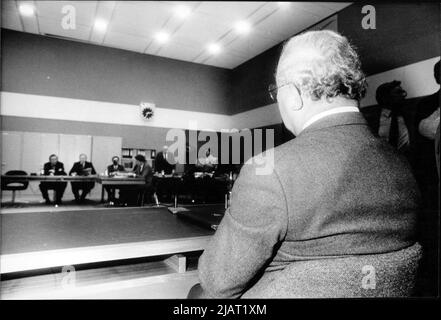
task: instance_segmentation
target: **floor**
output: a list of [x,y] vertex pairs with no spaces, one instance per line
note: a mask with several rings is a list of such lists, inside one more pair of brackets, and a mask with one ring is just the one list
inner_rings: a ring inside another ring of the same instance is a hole
[[[85,203],[81,204],[76,203],[74,200],[68,199],[64,200],[61,206],[56,207],[52,204],[48,206],[41,197],[31,196],[27,196],[25,197],[17,197],[14,204],[10,203],[10,197],[4,197],[1,199],[0,210],[0,214],[9,214],[29,212],[48,212],[68,211],[79,210],[102,209],[107,209],[118,208],[109,205],[107,202],[101,204],[101,199],[98,197],[86,199]],[[164,206],[172,206],[172,203],[160,203]],[[147,206],[155,206],[154,204],[144,205]]]
[[[0,198],[0,214],[10,214],[28,212],[51,212],[66,211],[79,210],[102,209],[108,209],[117,208],[119,207],[110,206],[107,201],[102,204],[100,193],[96,192],[89,196],[84,203],[79,204],[74,201],[73,196],[68,194],[64,196],[62,205],[57,207],[53,204],[49,205],[46,204],[39,193],[22,195],[20,194],[17,195],[14,204],[11,203],[12,196],[6,192],[3,192]],[[173,207],[174,205],[171,199],[170,202],[166,201],[160,201],[161,206]],[[177,206],[184,204],[181,201],[186,201],[185,205],[197,204],[182,198]],[[151,203],[149,204],[145,204],[146,207],[153,207],[157,204]]]

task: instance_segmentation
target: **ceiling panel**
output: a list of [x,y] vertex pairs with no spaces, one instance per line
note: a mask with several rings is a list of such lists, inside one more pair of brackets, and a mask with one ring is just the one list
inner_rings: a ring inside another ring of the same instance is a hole
[[1,8],[2,16],[1,14],[2,23],[2,27],[4,27],[10,29],[22,31],[22,26],[20,21],[20,17],[14,1],[3,1],[1,4]]
[[115,32],[108,32],[104,41],[104,45],[137,52],[143,52],[147,43],[151,40],[144,38],[138,37],[131,35]]
[[289,11],[283,10],[278,10],[271,16],[267,19],[259,23],[255,28],[263,33],[270,31],[274,36],[279,35],[283,39],[285,39],[320,21],[322,17],[310,14],[308,11],[303,11],[303,9],[296,4],[291,7]]
[[342,9],[348,5],[348,3],[342,2],[320,2],[319,4],[322,6],[329,8],[333,10],[337,10],[337,11]]
[[[52,34],[101,45],[199,63],[227,68],[233,68],[290,37],[351,4],[350,3],[310,2],[292,2],[281,7],[277,2],[236,2],[160,1],[26,1],[9,0],[2,2],[2,27],[15,30],[43,34]],[[76,14],[76,30],[64,30],[61,26],[62,8],[67,5],[73,6]],[[20,17],[17,11],[17,6],[25,2],[33,4],[36,8],[36,15],[31,17]],[[238,35],[234,30],[234,23],[246,19],[254,26],[248,35]],[[222,47],[222,52],[216,56],[208,54],[206,47],[210,42],[218,42]],[[162,44],[153,38],[158,31],[164,31],[170,34],[169,42]],[[185,18],[177,16],[175,10],[178,5],[190,8],[190,14]],[[108,24],[105,30],[100,32],[93,25],[97,17],[105,20]]]
[[150,37],[156,32],[161,29],[166,20],[171,16],[170,8],[167,4],[155,1],[141,2],[141,1],[136,4],[118,1],[117,5],[109,30],[117,32],[130,34],[139,36]]
[[63,7],[67,6],[71,6],[74,8],[76,16],[76,23],[88,26],[92,26],[95,17],[95,13],[97,6],[98,1],[33,1],[36,5],[37,11],[38,16],[40,20],[49,19],[55,20],[60,19],[65,15],[62,11]]
[[229,23],[234,22],[238,20],[247,18],[251,13],[257,9],[266,5],[266,2],[240,2],[234,1],[227,2],[219,1],[214,1],[212,2],[204,2],[198,7],[197,12],[204,14],[211,19],[220,20]]
[[40,19],[39,23],[40,29],[40,33],[45,34],[56,35],[58,36],[72,38],[84,41],[87,41],[89,38],[91,27],[83,25],[77,23],[75,29],[63,29],[59,21],[60,20],[48,19]]

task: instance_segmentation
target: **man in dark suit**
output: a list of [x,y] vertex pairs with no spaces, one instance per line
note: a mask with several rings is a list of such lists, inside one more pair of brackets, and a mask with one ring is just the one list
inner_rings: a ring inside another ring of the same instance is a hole
[[135,156],[136,163],[133,169],[133,173],[135,173],[136,177],[143,177],[147,183],[143,186],[138,187],[132,186],[128,186],[120,189],[120,201],[124,204],[135,204],[139,205],[139,196],[143,193],[147,196],[153,195],[153,171],[151,167],[147,162],[143,154]]
[[107,168],[107,175],[109,176],[113,176],[119,172],[124,172],[125,170],[123,166],[119,163],[120,159],[118,156],[113,156],[112,159],[112,164],[110,164]]
[[[164,144],[162,151],[157,154],[154,163],[154,168],[156,173],[163,174],[174,174],[176,166],[174,163],[174,154],[168,151],[168,146]],[[171,201],[172,197],[172,186],[167,180],[162,183],[158,185],[158,194],[162,202],[163,201]]]
[[168,151],[168,146],[164,145],[162,151],[158,153],[155,159],[155,172],[161,173],[164,172],[164,174],[170,174],[174,172],[175,168],[175,164],[173,164],[173,155],[172,153]]
[[[61,205],[64,192],[66,188],[67,184],[66,182],[41,182],[39,186],[41,192],[46,204],[51,204],[48,194],[48,190],[55,190],[55,205]],[[53,176],[62,175],[66,175],[66,172],[64,170],[64,164],[58,161],[57,155],[53,154],[49,158],[49,162],[44,164],[44,170],[43,174],[47,176],[51,175]]]
[[[87,157],[84,153],[79,156],[79,161],[74,163],[72,168],[69,173],[69,175],[76,176],[84,176],[95,175],[96,173],[92,163],[87,161]],[[91,190],[94,186],[94,182],[78,182],[74,181],[76,182],[71,182],[71,186],[76,202],[80,203],[84,201],[87,195]],[[81,196],[79,193],[80,189],[82,191]]]
[[[119,163],[120,159],[118,156],[113,156],[112,159],[112,164],[109,165],[106,170],[106,175],[110,176],[110,177],[114,176],[119,172],[124,172],[125,170],[123,166]],[[116,200],[115,195],[115,188],[112,186],[105,186],[106,191],[109,196],[109,201],[112,206],[114,204]]]
[[[421,270],[421,277],[432,287],[421,293],[430,296],[435,295],[437,291],[437,286],[438,281],[434,277],[438,274],[439,268],[437,264],[439,252],[439,238],[440,234],[439,225],[439,179],[436,161],[435,146],[436,131],[440,121],[441,88],[438,91],[422,99],[418,104],[415,119],[416,134],[415,149],[415,160],[414,171],[422,194],[423,210],[421,215],[419,232],[422,244],[425,249],[425,254]],[[437,84],[440,84],[440,62],[438,61],[434,67],[434,77]]]
[[[421,250],[414,237],[419,194],[408,164],[387,142],[375,137],[357,107],[366,90],[366,84],[357,54],[346,38],[332,31],[312,31],[294,37],[285,45],[278,65],[276,77],[277,85],[271,88],[270,94],[277,102],[284,124],[297,138],[269,151],[266,155],[252,158],[251,163],[244,165],[233,187],[231,205],[199,260],[199,286],[193,287],[188,297],[226,298],[251,297],[257,298],[385,296],[406,296],[411,294]],[[366,285],[362,280],[369,272],[376,269],[377,285]]]
[[405,98],[407,96],[407,92],[402,89],[400,81],[395,80],[391,82],[381,84],[376,91],[376,99],[381,109],[382,107],[379,122],[378,135],[387,141],[400,152],[410,157],[410,132],[407,119],[403,110]]

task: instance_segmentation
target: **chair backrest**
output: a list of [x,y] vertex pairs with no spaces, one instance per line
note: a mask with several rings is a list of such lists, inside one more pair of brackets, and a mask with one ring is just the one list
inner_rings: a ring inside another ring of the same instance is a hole
[[422,247],[417,243],[412,246],[395,252],[369,255],[351,256],[343,258],[325,259],[319,259],[293,262],[284,269],[280,271],[266,272],[258,282],[244,294],[242,298],[347,298],[370,297],[407,297],[412,296],[416,281],[417,271],[422,254]]
[[[1,180],[1,189],[4,190],[23,190],[27,188],[29,184],[29,181],[21,181],[11,180],[5,177]],[[5,173],[5,176],[10,176],[27,175],[27,172],[26,172],[22,170],[10,170]],[[9,184],[14,184],[13,186]]]
[[4,174],[7,175],[27,175],[27,172],[26,172],[22,170],[12,170],[8,171]]

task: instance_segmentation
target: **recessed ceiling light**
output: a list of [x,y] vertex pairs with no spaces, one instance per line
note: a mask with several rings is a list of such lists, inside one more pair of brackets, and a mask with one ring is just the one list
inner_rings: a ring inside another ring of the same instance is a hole
[[179,5],[174,8],[175,14],[177,16],[181,18],[186,18],[191,12],[190,8],[187,6],[183,5]]
[[221,51],[222,50],[220,45],[215,43],[212,43],[207,46],[208,53],[209,52],[211,54],[216,55],[214,54],[219,54]]
[[251,25],[249,22],[242,20],[243,21],[238,21],[234,26],[235,29],[237,33],[242,34],[246,34],[250,32],[251,30]]
[[99,18],[95,20],[94,27],[95,30],[100,32],[104,32],[107,28],[107,22],[104,20]]
[[287,8],[292,4],[289,2],[278,2],[279,7],[283,8]]
[[35,10],[34,6],[33,6],[29,4],[21,4],[19,7],[19,12],[24,16],[31,16],[33,15]]
[[169,40],[170,36],[168,33],[162,31],[155,34],[155,39],[160,43],[165,43]]

